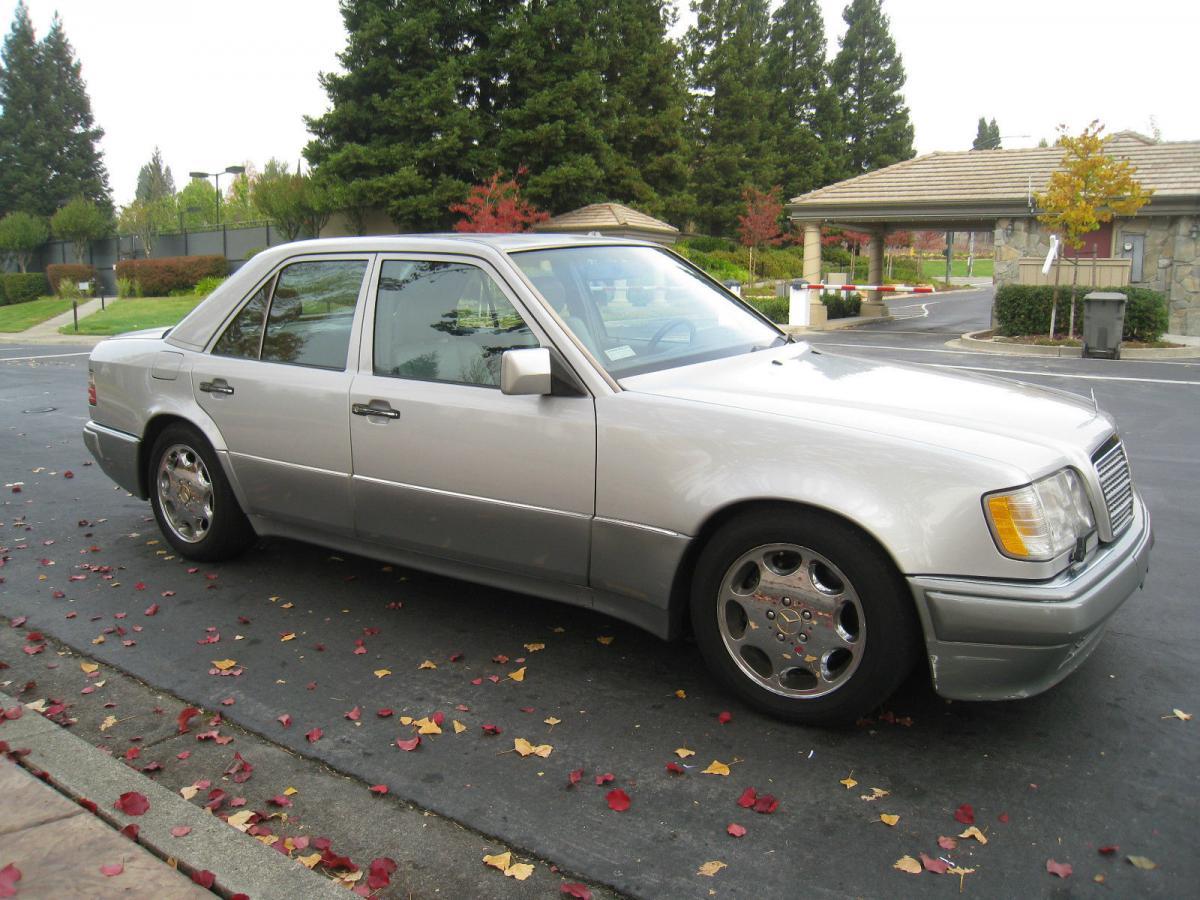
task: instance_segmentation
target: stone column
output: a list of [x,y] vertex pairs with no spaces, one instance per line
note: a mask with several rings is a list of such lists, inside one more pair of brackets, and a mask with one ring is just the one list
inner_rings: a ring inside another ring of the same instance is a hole
[[[803,277],[807,283],[821,283],[820,266],[821,262],[820,223],[804,223],[804,258]],[[808,291],[809,313],[809,327],[818,330],[823,330],[827,322],[827,311],[820,299],[820,291]]]
[[[884,277],[884,243],[885,229],[881,227],[875,227],[870,230],[870,238],[868,246],[869,261],[868,274],[868,284],[881,284]],[[887,316],[888,312],[883,300],[882,292],[872,291],[863,299],[860,315],[866,317]]]

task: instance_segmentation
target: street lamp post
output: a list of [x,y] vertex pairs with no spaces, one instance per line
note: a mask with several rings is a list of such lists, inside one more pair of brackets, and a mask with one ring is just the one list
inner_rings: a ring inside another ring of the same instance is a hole
[[223,172],[216,172],[212,173],[197,171],[193,171],[188,174],[193,179],[202,178],[206,179],[210,177],[214,178],[216,191],[216,224],[221,225],[221,196],[219,186],[219,179],[223,174],[240,175],[245,172],[245,167],[236,165],[226,167]]

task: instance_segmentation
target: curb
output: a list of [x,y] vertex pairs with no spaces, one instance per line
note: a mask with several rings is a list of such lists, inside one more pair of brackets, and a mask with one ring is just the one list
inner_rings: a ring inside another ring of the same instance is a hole
[[[992,335],[992,328],[979,331],[966,333],[945,343],[946,348],[1004,355],[1082,359],[1082,349],[1078,347],[1065,347],[1018,344],[996,343],[982,335]],[[1189,359],[1200,357],[1200,347],[1178,347],[1174,348],[1125,348],[1121,350],[1121,360],[1144,360]]]
[[[49,774],[49,785],[74,800],[86,798],[96,802],[99,817],[118,828],[134,822],[141,827],[136,842],[163,859],[179,859],[188,869],[212,871],[221,894],[244,893],[256,898],[346,898],[347,890],[239,831],[205,810],[190,803],[37,713],[5,722],[4,738],[12,746],[30,750],[22,761]],[[113,809],[113,802],[124,792],[137,790],[150,801],[150,810],[142,816],[128,817]],[[172,837],[170,828],[189,825],[191,832],[183,839]],[[0,691],[0,705],[25,704]]]

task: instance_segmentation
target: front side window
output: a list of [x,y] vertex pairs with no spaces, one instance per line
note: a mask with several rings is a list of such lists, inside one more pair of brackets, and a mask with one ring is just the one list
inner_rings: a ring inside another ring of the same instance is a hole
[[378,375],[496,387],[500,382],[500,360],[505,349],[539,347],[539,341],[496,283],[485,271],[475,265],[453,262],[392,260],[382,263],[375,314],[373,371]]
[[355,308],[367,265],[366,260],[318,260],[294,263],[283,269],[277,278],[267,319],[261,354],[261,360],[340,370],[345,368]]

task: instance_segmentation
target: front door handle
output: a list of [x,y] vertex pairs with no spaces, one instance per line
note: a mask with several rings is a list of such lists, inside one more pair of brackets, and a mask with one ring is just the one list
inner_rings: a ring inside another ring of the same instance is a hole
[[355,415],[371,417],[376,416],[391,419],[399,419],[401,415],[400,412],[386,405],[378,406],[367,404],[354,403],[352,406],[352,411]]
[[234,394],[234,388],[228,384],[223,378],[218,378],[211,381],[204,381],[200,382],[198,387],[201,392],[225,395],[230,395]]

